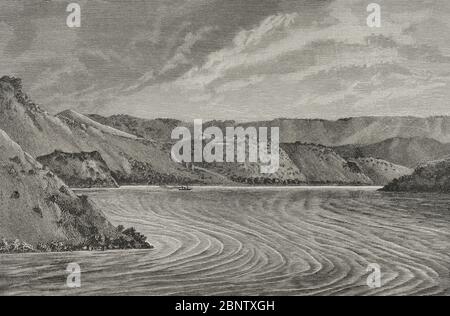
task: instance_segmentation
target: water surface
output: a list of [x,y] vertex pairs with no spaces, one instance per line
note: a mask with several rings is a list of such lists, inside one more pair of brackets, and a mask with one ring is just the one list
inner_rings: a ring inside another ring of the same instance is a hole
[[[0,294],[17,295],[51,294],[92,295],[106,294],[121,295],[409,295],[423,295],[450,294],[450,196],[431,194],[393,194],[376,192],[375,188],[240,188],[196,188],[191,192],[180,192],[176,190],[140,187],[116,189],[85,191],[105,213],[114,224],[133,226],[148,236],[155,249],[148,251],[128,251],[58,254],[0,255]],[[82,267],[82,288],[69,290],[65,285],[67,263],[77,262]],[[367,266],[372,263],[378,264],[382,271],[382,287],[377,289],[367,287]]]

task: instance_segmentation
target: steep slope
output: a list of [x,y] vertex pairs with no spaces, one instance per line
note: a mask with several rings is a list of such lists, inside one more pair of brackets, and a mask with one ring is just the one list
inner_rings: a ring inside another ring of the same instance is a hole
[[66,153],[59,151],[57,151],[49,155],[37,157],[37,160],[43,165],[48,167],[60,177],[65,183],[71,187],[75,187],[79,188],[86,187],[118,187],[117,183],[113,177],[110,170],[100,154],[99,152]]
[[346,158],[375,157],[397,164],[413,168],[419,164],[425,162],[442,158],[446,156],[450,155],[450,144],[443,144],[433,139],[413,137],[415,138],[391,138],[379,143],[367,145],[348,145],[334,148],[340,155]]
[[[317,162],[321,160],[319,156],[317,161],[314,151],[308,150],[308,154],[313,153],[313,157],[302,161],[300,168],[304,170],[314,169],[317,171],[302,172],[288,154],[281,147],[280,152],[280,169],[274,174],[261,174],[259,163],[232,163],[196,164],[197,169],[201,168],[224,176],[238,183],[253,184],[294,184],[317,183],[347,183],[386,184],[395,178],[413,172],[407,168],[390,164],[388,170],[385,169],[387,162],[379,161],[369,162],[361,161],[357,168],[361,168],[362,175],[349,174],[346,168],[342,169],[342,165],[353,165],[357,161],[345,162],[341,157],[333,156],[338,163],[334,165],[326,165],[326,169],[319,167]],[[188,126],[190,124],[169,120],[169,128],[160,127],[161,120],[145,120],[122,115],[105,118],[98,115],[91,115],[90,117],[100,122],[128,132],[132,132],[141,135],[145,138],[158,138],[170,141],[171,128],[178,126]],[[239,124],[234,121],[210,121],[204,123],[203,127],[216,126],[225,131],[226,127],[234,127],[238,125],[246,127],[252,124]],[[300,122],[311,124],[308,128],[320,122],[324,124],[331,124],[331,122],[314,120],[296,120]],[[280,120],[281,125],[285,130],[291,127],[284,125],[288,120]],[[320,133],[313,139],[321,141],[324,134]],[[255,122],[255,126],[262,126],[262,122]],[[322,148],[319,146],[311,145],[311,148]],[[356,155],[349,155],[346,157],[356,157]],[[334,123],[347,122],[344,120]],[[328,156],[329,162],[333,159]]]
[[114,128],[149,140],[153,140],[163,142],[171,142],[171,133],[173,129],[179,126],[184,126],[185,124],[180,121],[172,119],[156,119],[150,120],[138,118],[127,115],[116,115],[108,117],[105,117],[91,113],[88,117],[104,125],[109,126]]
[[81,125],[85,129],[89,129],[87,128],[93,129],[104,134],[135,140],[139,138],[136,135],[125,132],[111,127],[106,125],[101,124],[96,121],[91,119],[88,117],[71,110],[67,110],[62,112],[57,116],[69,117],[74,121]]
[[[170,146],[147,140],[141,139],[134,135],[106,126],[73,111],[66,111],[55,117],[50,115],[31,102],[23,92],[20,80],[14,78],[4,77],[0,81],[0,126],[15,141],[34,157],[46,156],[58,151],[66,153],[98,152],[107,165],[115,179],[121,184],[174,183],[184,182],[195,183],[217,183],[217,179],[210,175],[200,177],[170,160]],[[83,174],[82,169],[77,174]]]
[[349,162],[345,160],[337,154],[330,148],[323,146],[311,144],[297,143],[292,144],[282,144],[281,147],[286,153],[305,177],[307,183],[334,184],[344,184],[348,185],[353,184],[370,185],[375,184],[368,176],[364,174],[359,165],[353,162]]
[[121,137],[107,133],[103,133],[91,125],[87,125],[84,116],[72,111],[66,111],[56,116],[69,127],[74,135],[74,140],[92,151],[98,151],[110,169],[115,179],[121,184],[168,184],[184,182],[196,182],[209,181],[201,179],[172,161],[170,157],[170,148],[165,148],[163,144],[142,139],[132,139],[128,137]]
[[413,174],[395,180],[383,188],[384,191],[401,192],[439,192],[450,193],[450,158],[434,161],[423,164],[416,168]]
[[[85,245],[92,247],[97,246],[94,241],[101,240],[117,240],[122,237],[124,241],[132,242],[132,239],[124,235],[111,225],[102,213],[86,198],[77,196],[56,176],[50,171],[45,169],[28,154],[24,152],[18,144],[11,140],[5,132],[0,129],[0,238],[21,240],[34,246],[40,243],[48,243],[57,241],[72,245],[73,247]],[[3,252],[6,243],[2,241],[0,252]],[[141,243],[140,248],[145,246]]]
[[368,176],[372,180],[375,185],[385,185],[390,182],[394,180],[413,173],[412,169],[402,166],[393,164],[384,160],[377,159],[373,158],[360,158],[356,159],[350,159],[347,161],[356,163],[364,174]]
[[34,104],[22,90],[22,85],[20,79],[6,77],[0,78],[0,128],[2,129],[28,153],[35,157],[52,153],[57,149],[67,152],[77,152],[81,150],[80,147],[74,140],[73,134],[69,127],[67,126],[57,118],[50,115]]
[[[279,157],[279,168],[275,173],[269,174],[261,173],[262,162],[230,163],[231,162],[222,163],[205,163],[200,166],[206,169],[218,173],[237,183],[256,185],[269,184],[280,184],[284,185],[295,184],[305,184],[307,180],[304,174],[302,174],[298,168],[283,149],[280,148]],[[249,157],[248,150],[250,149],[246,146],[246,157]],[[235,160],[237,162],[237,156]]]
[[[285,143],[280,149],[280,168],[275,175],[262,175],[258,164],[201,164],[195,170],[173,162],[170,156],[171,145],[170,134],[174,127],[189,124],[174,120],[144,120],[122,115],[106,118],[95,115],[88,117],[69,110],[54,116],[50,115],[31,102],[23,92],[20,80],[3,76],[0,83],[0,125],[12,138],[35,158],[45,157],[45,163],[71,185],[82,186],[93,186],[108,185],[114,179],[119,184],[218,184],[234,182],[253,184],[292,184],[309,183],[364,184],[380,183],[406,171],[390,172],[386,173],[382,167],[360,165],[354,161],[347,161],[331,149],[321,146],[303,144],[299,142]],[[417,119],[413,118],[380,118],[358,118],[335,121],[311,120],[284,120],[239,124],[234,121],[213,121],[205,123],[203,127],[218,126],[224,129],[228,126],[281,126],[281,139],[311,139],[318,143],[340,143],[350,141],[371,141],[386,134],[386,130],[394,134],[405,133],[411,129],[407,126],[428,120],[432,134],[444,138],[446,134],[446,118]],[[407,166],[411,166],[415,159],[427,159],[426,153],[434,152],[426,147],[422,156],[414,149],[429,143],[405,146],[387,143],[379,149],[367,147],[367,156],[372,156],[400,164],[404,162],[401,157],[407,157]],[[362,156],[359,149],[343,147],[336,149],[346,157],[357,158]],[[372,139],[364,136],[369,136],[375,126],[385,128]],[[95,153],[99,156],[93,158],[85,153]],[[408,154],[396,153],[398,147]],[[441,148],[436,141],[434,146]]]

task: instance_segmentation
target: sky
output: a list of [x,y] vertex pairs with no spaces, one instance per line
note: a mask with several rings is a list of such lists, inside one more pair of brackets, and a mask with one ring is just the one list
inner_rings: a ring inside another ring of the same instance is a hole
[[[0,0],[0,76],[13,75],[22,78],[25,90],[43,108],[53,114],[70,108],[82,113],[97,113],[102,115],[125,114],[148,118],[204,119],[263,120],[277,118],[315,118],[334,119],[353,116],[408,115],[417,116],[450,115],[450,0],[376,0],[381,8],[381,28],[372,28],[367,25],[367,6],[374,0],[71,0]],[[81,5],[81,28],[68,28],[66,8],[71,1]]]

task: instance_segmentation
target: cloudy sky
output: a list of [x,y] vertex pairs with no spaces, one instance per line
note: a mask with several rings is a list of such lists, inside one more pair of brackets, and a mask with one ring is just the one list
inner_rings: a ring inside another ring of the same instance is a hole
[[377,0],[382,10],[382,28],[367,27],[367,5],[375,1],[357,0],[81,0],[81,28],[73,29],[66,26],[66,6],[73,1],[51,0],[0,0],[0,75],[14,75],[22,78],[27,91],[44,108],[53,113],[72,108],[83,113],[115,114],[122,113],[151,118],[157,117],[252,120],[281,117],[298,118],[303,117],[332,119],[351,116],[376,115],[450,115],[450,0]]

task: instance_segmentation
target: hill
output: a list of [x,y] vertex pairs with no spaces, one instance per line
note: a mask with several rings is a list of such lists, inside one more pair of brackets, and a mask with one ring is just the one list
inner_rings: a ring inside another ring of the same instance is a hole
[[295,119],[280,119],[267,122],[263,122],[249,123],[250,125],[255,124],[259,126],[279,126],[282,137],[282,142],[292,143],[300,141],[307,143],[314,143],[329,146],[338,146],[352,144],[371,144],[380,142],[390,138],[412,138],[416,137],[433,139],[445,143],[450,143],[450,117],[430,117],[426,118],[410,117],[354,117],[335,121],[321,120]]
[[[138,240],[123,233],[109,223],[101,211],[96,208],[86,197],[78,197],[54,174],[36,161],[8,136],[4,131],[0,130],[0,185],[0,247],[0,252],[29,251],[56,251],[80,249],[84,247],[94,248],[108,246],[120,248],[144,248],[148,247],[143,238]],[[12,243],[6,240],[21,240]]]
[[391,163],[387,161],[373,158],[366,158],[350,159],[347,161],[357,164],[362,172],[372,180],[375,185],[384,185],[394,180],[404,176],[412,174],[413,170],[409,168]]
[[[216,183],[220,182],[211,175],[198,175],[190,172],[170,159],[170,146],[160,143],[140,138],[134,135],[101,124],[85,116],[73,111],[65,111],[55,116],[50,115],[34,104],[22,90],[22,85],[20,79],[4,77],[0,79],[0,126],[10,137],[35,158],[50,155],[56,152],[72,153],[95,152],[99,153],[113,176],[119,184],[168,184],[184,182],[191,183]],[[82,169],[72,174],[84,174]]]
[[[264,121],[240,123],[233,121],[216,121],[204,122],[205,128],[212,125],[224,128],[229,126],[280,127],[281,143],[294,143],[298,142],[319,144],[326,146],[339,146],[353,144],[360,144],[364,145],[382,142],[391,138],[427,138],[436,140],[443,143],[450,143],[450,117],[444,117],[430,117],[426,118],[410,117],[358,117],[342,119],[336,121],[316,119],[278,119],[270,121]],[[170,141],[170,135],[173,128],[180,125],[189,126],[192,122],[182,122],[174,120],[158,120],[139,119],[124,115],[114,116],[106,118],[98,115],[92,115],[91,118],[103,124],[111,126],[121,130],[141,136],[148,139]]]
[[434,139],[413,137],[415,138],[391,138],[378,143],[367,145],[347,145],[334,148],[334,150],[342,156],[346,158],[375,157],[397,164],[413,168],[417,166],[418,164],[442,158],[446,156],[450,155],[450,144],[444,144]]
[[51,169],[54,172],[69,186],[78,188],[87,187],[118,187],[117,183],[113,177],[110,170],[100,154],[97,152],[66,153],[59,151],[57,151],[49,155],[37,157],[37,161]]
[[357,164],[345,160],[330,148],[318,145],[301,143],[295,143],[293,144],[282,144],[282,148],[287,154],[297,167],[301,173],[305,176],[307,183],[345,184],[350,185],[356,184],[361,185],[372,185],[373,181],[366,175],[362,171]]
[[[256,185],[275,184],[279,185],[306,184],[308,180],[300,171],[284,150],[280,148],[279,163],[279,167],[276,172],[267,174],[261,173],[261,166],[264,165],[260,162],[251,162],[239,163],[235,162],[217,163],[205,163],[199,165],[205,169],[221,175],[237,183],[252,185]],[[249,157],[249,147],[246,145],[246,157]],[[235,157],[235,161],[237,161],[237,157]]]
[[399,179],[395,180],[383,188],[384,191],[399,192],[439,192],[450,193],[450,158],[425,163],[417,167],[412,175],[406,176]]
[[127,115],[116,115],[108,117],[105,117],[91,113],[88,117],[106,126],[109,126],[122,131],[150,140],[162,142],[171,142],[171,133],[173,129],[179,126],[185,126],[185,124],[179,120],[169,119],[156,119],[150,120],[138,118]]
[[[407,170],[394,165],[395,172],[385,171],[383,162],[368,165],[353,160],[362,156],[380,158],[399,164],[406,163],[410,167],[420,155],[409,146],[395,146],[389,143],[366,148],[342,147],[335,150],[319,144],[366,140],[370,141],[361,130],[369,132],[368,127],[387,125],[377,137],[382,137],[387,129],[393,133],[405,133],[409,128],[399,126],[417,123],[415,118],[358,118],[335,121],[313,120],[280,120],[240,124],[234,121],[209,121],[203,127],[218,126],[224,129],[229,126],[281,126],[281,139],[292,140],[280,145],[280,168],[277,173],[270,175],[261,174],[259,163],[200,164],[193,169],[186,165],[175,163],[170,156],[172,144],[170,137],[172,129],[178,126],[192,127],[189,123],[167,119],[145,120],[119,114],[106,119],[98,115],[85,116],[69,109],[53,117],[35,105],[23,91],[21,81],[15,78],[2,77],[0,83],[0,126],[16,142],[35,158],[40,160],[72,186],[82,187],[119,185],[166,184],[229,184],[234,182],[252,184],[384,184],[393,177],[404,174]],[[432,134],[444,138],[446,134],[446,118],[430,118],[429,125],[437,124],[435,120],[441,120],[440,128],[435,127]],[[402,147],[409,154],[410,160],[396,162],[396,149]],[[298,138],[314,140],[316,144],[294,141]],[[355,154],[365,149],[366,155]],[[435,140],[436,147],[442,147]],[[425,153],[434,151],[424,149]],[[393,130],[390,125],[398,126]]]

